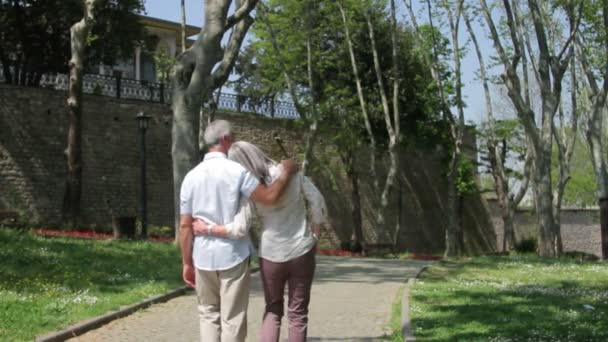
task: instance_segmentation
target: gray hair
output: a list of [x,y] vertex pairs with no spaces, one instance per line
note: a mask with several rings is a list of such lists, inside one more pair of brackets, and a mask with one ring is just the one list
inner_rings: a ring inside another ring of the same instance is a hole
[[277,164],[277,162],[268,157],[263,151],[253,144],[243,141],[234,142],[228,152],[228,158],[242,165],[257,178],[261,181],[268,184],[272,181],[268,170],[270,166]]
[[224,120],[213,120],[206,128],[204,134],[204,141],[207,146],[215,146],[219,144],[222,137],[232,135],[232,126],[228,121]]

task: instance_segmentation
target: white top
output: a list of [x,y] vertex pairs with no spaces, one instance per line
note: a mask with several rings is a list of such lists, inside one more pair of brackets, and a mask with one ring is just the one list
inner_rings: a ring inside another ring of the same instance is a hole
[[[305,254],[315,246],[316,240],[312,235],[307,216],[306,202],[308,203],[312,224],[322,224],[327,222],[326,207],[323,196],[311,181],[300,172],[291,179],[277,205],[267,206],[257,203],[253,204],[263,223],[263,230],[260,243],[259,256],[273,262],[285,262]],[[250,219],[251,213],[250,204],[244,203],[237,215],[233,226],[227,228],[231,236],[242,236],[238,229],[244,229],[247,225],[243,223]],[[284,170],[280,164],[269,167],[271,182],[275,181]]]
[[[182,184],[180,194],[180,215],[188,214],[212,224],[225,224],[234,221],[235,215],[241,204],[247,202],[242,197],[249,197],[259,184],[258,180],[241,165],[226,158],[226,155],[220,152],[211,152],[206,154],[204,160],[186,175]],[[194,266],[199,269],[209,271],[226,270],[245,260],[251,253],[251,244],[249,239],[247,235],[239,239],[231,239],[208,236],[194,236],[193,255]]]

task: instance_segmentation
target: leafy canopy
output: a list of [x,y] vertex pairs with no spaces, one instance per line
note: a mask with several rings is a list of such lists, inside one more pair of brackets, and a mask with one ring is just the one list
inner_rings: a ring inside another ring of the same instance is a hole
[[[47,73],[64,73],[68,71],[68,64],[70,57],[70,27],[83,18],[83,0],[0,0],[0,59],[7,81],[24,85],[37,85],[42,74]],[[143,0],[102,0],[95,24],[87,41],[87,65],[102,63],[113,66],[120,58],[131,57],[136,43],[143,40],[144,32],[138,17],[144,10]]]

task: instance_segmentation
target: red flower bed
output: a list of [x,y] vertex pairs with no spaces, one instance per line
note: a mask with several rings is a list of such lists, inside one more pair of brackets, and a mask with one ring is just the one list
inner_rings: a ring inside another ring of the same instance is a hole
[[420,260],[441,260],[442,258],[443,257],[439,256],[428,254],[412,253],[411,255],[411,259]]
[[[109,239],[113,238],[113,234],[103,233],[99,233],[88,231],[71,231],[48,229],[33,229],[34,234],[46,236],[57,236],[70,237],[92,239]],[[162,242],[170,242],[175,240],[170,237],[149,237],[149,240],[153,241]]]
[[360,257],[364,255],[361,253],[354,253],[349,251],[341,250],[327,250],[319,249],[318,251],[317,249],[317,254],[323,255],[336,256],[343,256],[356,257]]
[[[329,250],[319,249],[316,253],[320,255],[337,256],[362,257],[364,257],[367,255],[364,253],[354,253],[349,251],[341,250]],[[410,259],[419,260],[439,260],[443,257],[429,254],[413,253],[410,255]]]

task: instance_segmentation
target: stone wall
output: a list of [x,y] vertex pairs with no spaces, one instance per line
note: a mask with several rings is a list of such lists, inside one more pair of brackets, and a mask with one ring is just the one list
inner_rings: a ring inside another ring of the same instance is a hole
[[[599,209],[562,209],[560,218],[561,222],[561,232],[564,249],[564,251],[577,251],[595,255],[601,258],[601,237]],[[523,239],[536,239],[538,235],[538,227],[534,213],[528,209],[522,209],[516,211],[514,218],[516,240],[520,241]],[[498,205],[496,200],[488,200],[489,207],[495,229],[498,249],[502,251],[503,237],[503,225]]]
[[[137,216],[139,199],[139,141],[135,115],[142,110],[153,117],[147,135],[149,224],[170,227],[173,223],[173,194],[171,164],[171,109],[165,105],[134,100],[123,100],[86,94],[83,118],[83,174],[82,219],[84,226],[102,230],[110,226],[112,216]],[[66,144],[67,117],[64,92],[0,85],[0,212],[17,211],[25,221],[42,226],[59,225],[66,170],[64,151]],[[408,150],[403,152],[401,161],[403,168],[397,179],[397,191],[393,191],[385,229],[378,229],[375,212],[376,204],[371,195],[368,151],[359,152],[356,169],[360,172],[365,241],[371,244],[389,244],[395,234],[396,223],[399,222],[398,243],[400,249],[415,252],[439,253],[444,249],[445,205],[445,180],[442,174],[437,151]],[[350,185],[343,166],[336,152],[327,142],[329,135],[322,135],[315,151],[317,158],[313,171],[313,178],[326,198],[332,227],[324,243],[337,247],[341,241],[349,240],[352,232]],[[290,155],[297,155],[303,151],[303,134],[295,121],[271,119],[252,115],[219,113],[218,117],[230,120],[234,125],[237,138],[255,143],[277,160],[283,157],[274,137],[281,137]],[[495,251],[496,239],[485,202],[478,196],[470,196],[463,207],[465,238],[468,248],[474,253]],[[380,159],[378,172],[383,175],[382,163]]]

